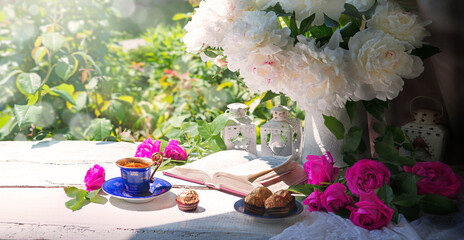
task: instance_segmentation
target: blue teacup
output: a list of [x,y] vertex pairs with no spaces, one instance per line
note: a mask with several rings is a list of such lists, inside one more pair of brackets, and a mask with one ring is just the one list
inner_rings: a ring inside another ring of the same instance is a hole
[[150,187],[151,169],[155,163],[152,159],[148,158],[138,157],[130,157],[128,158],[124,158],[116,161],[116,165],[120,168],[121,172],[121,176],[123,180],[123,184],[127,193],[133,195],[141,195],[149,193]]

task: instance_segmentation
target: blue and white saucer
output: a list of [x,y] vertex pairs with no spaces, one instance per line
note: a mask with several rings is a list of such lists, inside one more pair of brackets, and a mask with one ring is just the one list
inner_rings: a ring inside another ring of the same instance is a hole
[[150,189],[148,193],[140,195],[134,195],[126,192],[121,177],[117,177],[109,180],[105,181],[102,187],[103,191],[108,194],[116,198],[122,199],[128,202],[135,203],[143,203],[148,202],[159,196],[160,196],[168,192],[171,188],[171,184],[167,181],[159,178],[155,178],[153,183],[150,185]]

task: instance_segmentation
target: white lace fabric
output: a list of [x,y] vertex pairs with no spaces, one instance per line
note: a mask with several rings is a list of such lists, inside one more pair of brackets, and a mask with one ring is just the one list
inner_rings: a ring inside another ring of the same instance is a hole
[[425,239],[423,240],[448,239],[452,240],[459,239],[464,239],[464,201],[460,200],[459,212],[444,216],[430,215],[425,215],[416,220],[409,222],[400,214],[399,224],[390,224],[382,229],[369,231],[353,224],[349,219],[345,219],[332,213],[318,212],[309,212],[307,208],[304,211],[304,220],[289,227],[278,235],[270,239],[275,240],[302,240],[306,239],[317,240],[329,239],[333,240],[342,239],[391,240],[403,239],[412,240],[416,240]]

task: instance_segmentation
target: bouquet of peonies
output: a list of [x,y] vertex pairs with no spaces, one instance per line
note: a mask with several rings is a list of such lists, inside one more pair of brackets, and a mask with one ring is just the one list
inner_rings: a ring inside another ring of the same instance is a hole
[[389,0],[217,0],[205,0],[200,3],[191,20],[185,27],[187,32],[183,40],[187,46],[187,51],[201,54],[203,61],[213,60],[220,66],[226,65],[232,71],[238,71],[251,91],[270,91],[283,93],[295,101],[304,109],[318,110],[326,114],[337,108],[344,108],[347,101],[371,100],[376,98],[381,100],[394,99],[403,88],[403,78],[415,78],[423,72],[422,59],[435,54],[438,49],[422,43],[424,38],[429,35],[425,28],[428,22],[422,22],[418,16],[404,10],[396,3]]
[[346,168],[340,169],[333,166],[333,160],[329,152],[327,156],[319,156],[309,155],[304,166],[308,176],[307,184],[291,186],[290,190],[306,195],[304,203],[309,207],[309,211],[323,211],[334,212],[349,219],[356,225],[369,230],[379,229],[387,225],[392,221],[397,222],[399,212],[403,213],[408,220],[412,220],[418,217],[421,211],[433,214],[447,214],[458,210],[454,202],[463,187],[463,181],[461,176],[455,174],[449,166],[440,162],[418,162],[411,167],[404,165],[402,170],[393,168],[391,172],[380,160],[363,159]]

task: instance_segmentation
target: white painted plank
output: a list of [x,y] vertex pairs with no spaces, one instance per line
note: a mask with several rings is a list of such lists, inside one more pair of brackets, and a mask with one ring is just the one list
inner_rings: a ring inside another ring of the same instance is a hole
[[126,157],[134,156],[139,143],[115,142],[78,141],[0,141],[0,162],[24,162],[47,163],[54,163],[58,164],[106,162],[107,163],[112,163],[118,159]]
[[[79,211],[73,212],[65,208],[64,203],[69,199],[64,193],[62,189],[22,189],[0,188],[0,195],[4,197],[1,201],[0,208],[0,229],[4,229],[12,224],[28,224],[38,231],[38,235],[34,235],[33,238],[50,238],[55,239],[60,237],[63,231],[58,231],[56,236],[43,235],[47,229],[59,229],[59,227],[75,226],[71,232],[81,231],[83,239],[90,239],[95,232],[107,234],[112,239],[126,238],[124,234],[119,235],[118,231],[126,228],[125,234],[138,234],[143,232],[182,233],[187,233],[213,236],[213,233],[221,232],[235,237],[247,235],[267,238],[279,233],[299,219],[295,219],[276,224],[269,224],[257,222],[235,211],[232,205],[240,198],[212,190],[197,190],[200,197],[200,204],[196,212],[190,213],[180,212],[175,204],[175,198],[180,189],[174,189],[170,192],[146,204],[133,204],[110,197],[108,202],[104,205],[94,204],[89,204]],[[26,234],[33,234],[23,230],[1,231],[0,238],[28,238]]]

